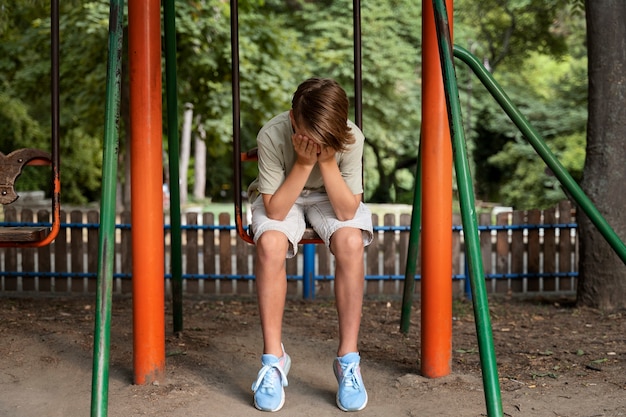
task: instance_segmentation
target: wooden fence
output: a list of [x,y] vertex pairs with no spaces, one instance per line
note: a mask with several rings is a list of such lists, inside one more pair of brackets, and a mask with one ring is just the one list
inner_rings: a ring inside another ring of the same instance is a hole
[[[495,215],[483,214],[479,216],[481,249],[488,293],[574,293],[576,288],[578,250],[574,212],[570,203],[566,201],[552,209],[508,212]],[[61,212],[62,228],[56,240],[48,246],[40,248],[0,248],[0,293],[52,293],[57,294],[94,293],[96,288],[98,253],[98,211]],[[254,292],[254,247],[237,238],[229,214],[223,213],[216,217],[211,213],[185,213],[183,220],[183,289],[186,294],[250,294]],[[366,293],[370,295],[401,295],[408,246],[410,215],[386,214],[380,218],[374,214],[375,235],[373,243],[365,251]],[[116,234],[114,293],[131,293],[132,262],[130,213],[120,214]],[[333,292],[334,259],[324,245],[316,245],[315,270],[315,295],[330,296]],[[453,226],[452,265],[455,297],[462,295],[468,287],[466,279],[463,232],[461,226]],[[49,212],[41,210],[36,213],[29,209],[4,208],[4,222],[13,225],[23,225],[35,222],[49,222]],[[300,294],[302,290],[302,249],[297,256],[287,261],[289,294]],[[165,241],[165,255],[166,287],[169,292],[171,263],[169,247],[170,230],[166,226]],[[418,258],[416,278],[420,278],[420,263]],[[460,225],[460,217],[454,216],[454,225]]]

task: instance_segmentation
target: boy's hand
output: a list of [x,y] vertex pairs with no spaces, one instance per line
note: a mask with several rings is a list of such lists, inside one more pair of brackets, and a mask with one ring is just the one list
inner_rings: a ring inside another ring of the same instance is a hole
[[314,141],[306,136],[298,134],[292,135],[292,140],[297,156],[297,161],[303,165],[313,165],[317,162],[319,153],[321,152],[321,147]]
[[317,156],[318,163],[322,163],[330,161],[335,161],[334,157],[336,152],[333,148],[326,146],[322,147],[321,146],[321,151],[320,151]]

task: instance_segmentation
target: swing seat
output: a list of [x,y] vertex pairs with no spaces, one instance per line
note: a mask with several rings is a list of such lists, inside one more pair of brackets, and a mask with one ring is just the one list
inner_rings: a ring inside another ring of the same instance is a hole
[[46,227],[0,227],[0,242],[37,242],[46,238],[50,232],[50,228]]

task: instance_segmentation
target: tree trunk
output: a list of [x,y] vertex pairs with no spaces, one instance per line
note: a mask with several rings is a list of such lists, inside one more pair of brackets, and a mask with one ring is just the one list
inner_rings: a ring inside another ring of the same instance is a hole
[[180,189],[180,200],[181,204],[187,203],[188,189],[187,175],[190,159],[191,137],[191,132],[193,113],[193,105],[190,103],[186,103],[185,107],[181,138],[180,159],[179,173]]
[[[626,240],[626,134],[626,46],[626,3],[622,0],[587,0],[586,4],[588,45],[589,92],[588,105],[589,113],[586,157],[582,185],[583,189],[622,240]],[[578,304],[609,310],[626,308],[626,267],[586,216],[579,210],[578,219],[580,234],[580,275],[578,289]]]
[[193,194],[195,199],[199,201],[205,198],[206,182],[206,161],[207,151],[205,139],[206,139],[206,133],[202,127],[200,118],[197,116],[198,133],[194,142],[194,146],[195,150],[194,155],[194,189]]

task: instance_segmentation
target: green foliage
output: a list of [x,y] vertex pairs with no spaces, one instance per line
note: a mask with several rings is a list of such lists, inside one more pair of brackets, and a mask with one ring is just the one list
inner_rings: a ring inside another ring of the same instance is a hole
[[[565,167],[577,179],[581,178],[583,164],[586,132],[587,64],[584,40],[584,16],[573,12],[569,5],[556,1],[538,1],[516,2],[510,1],[505,3],[509,9],[514,4],[518,7],[538,7],[543,4],[544,14],[551,16],[552,21],[543,19],[544,38],[536,38],[541,43],[531,50],[527,49],[520,54],[510,47],[510,54],[516,53],[511,59],[501,60],[496,78],[511,99],[544,139]],[[475,165],[475,179],[478,198],[510,205],[520,209],[549,206],[566,197],[554,175],[547,171],[543,162],[504,113],[482,87],[467,88],[464,82],[465,94],[471,94],[470,124],[473,128],[470,134]],[[475,33],[476,39],[480,39],[480,33]],[[517,22],[523,17],[516,16]],[[490,62],[494,58],[485,58]]]
[[[586,114],[586,58],[584,17],[579,0],[459,0],[455,2],[455,42],[471,50],[498,72],[498,81],[564,161],[573,171],[582,167]],[[354,106],[353,26],[351,1],[257,0],[239,3],[241,122],[243,148],[253,147],[258,129],[272,116],[289,108],[292,93],[301,81],[311,76],[335,77],[346,89]],[[366,200],[372,202],[411,202],[420,126],[421,77],[420,73],[421,7],[410,0],[362,2],[363,129],[367,139],[364,159]],[[61,3],[61,131],[63,202],[79,203],[99,199],[106,71],[109,1],[96,0]],[[232,182],[232,118],[230,5],[222,0],[176,1],[178,103],[176,111],[182,115],[185,102],[194,104],[194,131],[203,130],[208,150],[207,195],[218,199]],[[33,145],[46,149],[50,127],[49,69],[49,4],[43,1],[19,0],[0,8],[0,121],[4,129],[0,144],[2,152]],[[474,156],[479,197],[507,204],[543,204],[558,196],[552,179],[537,163],[512,124],[461,65],[457,66],[470,149]],[[124,155],[128,118],[127,95],[127,54],[125,50],[120,141],[120,155]],[[250,181],[255,174],[255,167],[244,167],[244,181]],[[42,178],[27,186],[45,189],[47,178]],[[164,122],[165,132],[182,126],[169,126]]]
[[471,1],[467,0],[455,2],[455,16],[458,23],[457,42],[469,44],[469,49],[482,58],[488,67],[493,70],[501,64],[512,70],[518,67],[527,58],[529,53],[536,52],[553,56],[562,56],[567,50],[564,36],[553,29],[557,14],[567,5],[567,0],[493,0]]

